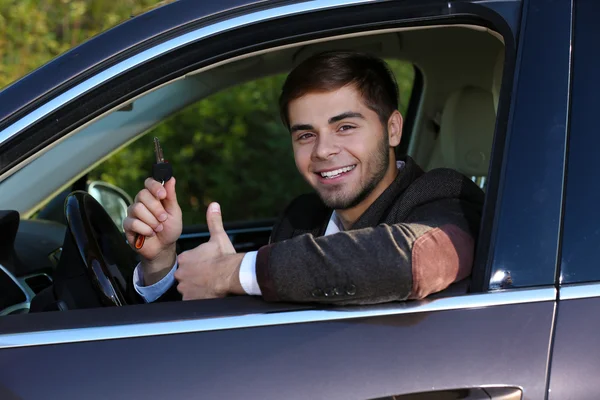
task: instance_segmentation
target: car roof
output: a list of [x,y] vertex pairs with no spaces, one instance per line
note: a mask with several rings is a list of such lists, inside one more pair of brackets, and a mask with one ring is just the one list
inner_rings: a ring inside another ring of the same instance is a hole
[[[39,100],[43,102],[55,90],[64,91],[78,80],[74,77],[86,78],[84,72],[107,67],[106,62],[120,53],[127,55],[129,49],[136,52],[141,50],[138,45],[178,29],[184,30],[196,21],[219,14],[259,3],[267,3],[267,0],[220,0],[216,1],[190,0],[179,0],[154,9],[134,17],[96,36],[61,55],[0,91],[0,129],[9,122],[9,118],[17,111]],[[270,0],[269,5],[284,2]],[[289,3],[294,1],[284,1]]]

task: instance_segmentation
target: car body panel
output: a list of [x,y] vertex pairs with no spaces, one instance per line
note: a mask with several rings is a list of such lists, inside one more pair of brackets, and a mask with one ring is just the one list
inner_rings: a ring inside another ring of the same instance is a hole
[[[1,384],[24,399],[42,398],[50,386],[57,399],[79,399],[84,387],[86,399],[119,398],[143,398],[148,399],[200,397],[205,398],[316,399],[323,398],[366,399],[397,394],[485,386],[516,386],[524,388],[524,399],[542,399],[545,389],[546,360],[554,309],[554,301],[538,303],[380,317],[183,334],[0,350]],[[30,384],[30,376],[39,377],[34,385]]]
[[588,284],[586,285],[570,285],[561,288],[560,299],[552,356],[551,374],[548,395],[550,400],[562,400],[595,398],[598,393],[598,383],[597,378],[600,367],[600,323],[597,317],[600,313],[600,284]]
[[[267,316],[278,323],[228,326],[226,316],[234,313],[241,318],[252,314],[252,307],[227,311],[228,299],[202,303],[140,305],[114,310],[76,310],[57,314],[12,316],[0,321],[0,393],[25,399],[45,398],[49,393],[58,398],[187,398],[191,397],[312,398],[349,398],[364,399],[419,392],[494,386],[521,387],[525,399],[545,398],[553,329],[556,317],[555,274],[561,209],[566,133],[566,108],[569,86],[570,0],[527,0],[519,38],[519,55],[508,54],[503,85],[514,83],[511,90],[503,89],[497,129],[508,134],[496,140],[489,198],[498,198],[498,208],[493,202],[486,204],[485,246],[492,242],[490,257],[480,256],[480,271],[491,265],[495,270],[515,272],[515,286],[544,286],[548,291],[542,301],[526,302],[527,289],[519,290],[498,286],[507,290],[480,296],[516,295],[516,300],[508,304],[460,308],[474,295],[447,297],[439,301],[457,303],[449,309],[427,308],[428,300],[418,304],[423,309],[378,315],[371,306],[353,308],[346,312],[366,312],[358,318],[345,317],[343,308],[329,315],[328,308],[315,307],[316,317],[290,322],[286,320],[299,311],[293,307],[257,315],[258,321]],[[36,93],[31,92],[0,113],[5,115],[60,85],[73,71]],[[547,75],[541,73],[535,60],[550,58],[555,62]],[[98,336],[78,341],[78,335],[90,334],[87,325],[98,329]],[[164,330],[141,335],[145,323]],[[534,104],[542,87],[547,108]],[[220,311],[204,314],[193,309],[200,305]],[[9,90],[25,86],[35,79],[26,78]],[[8,341],[17,338],[33,340],[23,345]],[[540,39],[550,29],[554,43]],[[42,76],[51,69],[46,67],[30,76]],[[127,338],[114,334],[129,329]],[[485,275],[480,288],[489,289]],[[412,307],[410,302],[389,307]],[[195,329],[196,323],[209,329]],[[44,343],[51,336],[58,341]],[[321,316],[338,315],[330,320]]]

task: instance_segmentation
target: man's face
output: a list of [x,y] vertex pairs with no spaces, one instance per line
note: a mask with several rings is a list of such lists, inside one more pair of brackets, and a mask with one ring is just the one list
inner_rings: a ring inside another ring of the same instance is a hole
[[339,210],[353,208],[369,196],[377,187],[395,163],[390,161],[390,145],[394,146],[398,143],[391,143],[387,127],[382,124],[377,114],[364,104],[359,92],[352,86],[346,86],[334,91],[310,93],[289,103],[288,110],[295,160],[298,169],[307,181],[317,192],[327,206]]

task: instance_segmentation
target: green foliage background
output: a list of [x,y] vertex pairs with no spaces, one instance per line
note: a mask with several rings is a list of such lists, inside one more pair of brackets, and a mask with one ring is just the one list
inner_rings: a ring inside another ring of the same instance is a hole
[[[309,189],[295,169],[289,135],[280,122],[277,107],[277,100],[285,75],[279,75],[258,80],[224,90],[198,102],[156,126],[140,139],[121,150],[90,172],[89,180],[103,180],[121,187],[133,197],[140,190],[154,160],[151,140],[155,135],[161,140],[166,158],[172,163],[177,181],[177,192],[186,224],[205,224],[205,207],[212,201],[220,201],[225,221],[235,221],[275,217],[293,197]],[[134,15],[166,2],[158,3],[154,0],[35,0],[0,0],[0,87],[3,87],[72,47]],[[411,64],[396,60],[387,60],[399,83],[401,111],[403,115],[411,93],[414,72]]]

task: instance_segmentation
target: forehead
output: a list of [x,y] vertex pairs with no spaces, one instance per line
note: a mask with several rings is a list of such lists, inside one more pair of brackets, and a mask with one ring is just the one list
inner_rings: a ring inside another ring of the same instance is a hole
[[322,92],[311,92],[290,102],[288,108],[289,119],[291,125],[299,123],[326,123],[332,117],[350,111],[359,112],[367,118],[372,117],[377,118],[376,113],[367,107],[361,95],[354,86],[346,86],[332,91]]

